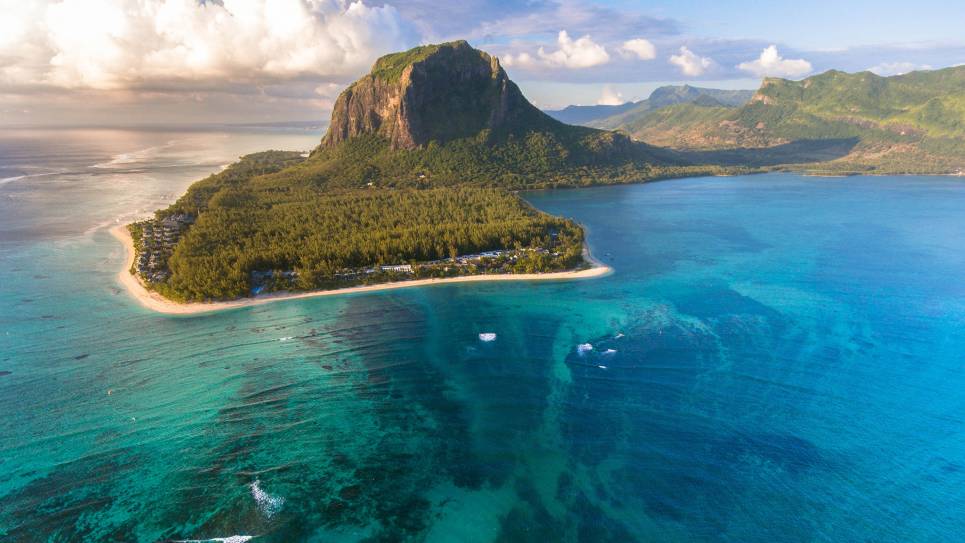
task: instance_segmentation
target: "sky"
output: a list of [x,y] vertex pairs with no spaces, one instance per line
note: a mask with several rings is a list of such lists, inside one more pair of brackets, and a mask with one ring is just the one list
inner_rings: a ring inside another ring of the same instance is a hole
[[965,0],[810,0],[806,1],[698,0],[603,1],[521,0],[0,0],[0,125],[123,125],[308,121],[327,119],[336,96],[346,85],[368,71],[377,56],[422,44],[463,39],[497,57],[534,104],[547,110],[568,105],[614,104],[645,98],[659,85],[684,83],[717,88],[756,88],[764,76],[799,79],[831,69],[894,75],[920,69],[938,69],[965,63]]

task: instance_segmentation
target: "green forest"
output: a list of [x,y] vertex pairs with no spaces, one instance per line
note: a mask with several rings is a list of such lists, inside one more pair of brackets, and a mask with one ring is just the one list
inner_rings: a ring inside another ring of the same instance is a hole
[[[178,202],[157,215],[162,216],[185,213],[197,216],[197,221],[178,241],[169,260],[170,280],[150,286],[169,298],[181,301],[228,299],[251,295],[253,273],[275,271],[274,277],[286,280],[269,282],[266,289],[307,290],[402,278],[383,271],[361,275],[350,272],[385,265],[413,264],[415,271],[404,278],[453,274],[505,272],[539,272],[569,269],[582,264],[583,231],[575,222],[542,213],[511,192],[501,189],[464,186],[453,188],[406,188],[368,187],[364,189],[323,188],[310,184],[298,184],[263,175],[288,166],[298,154],[273,151],[248,156],[225,170],[196,183]],[[499,249],[515,249],[512,261],[487,266],[422,266],[418,264]]]

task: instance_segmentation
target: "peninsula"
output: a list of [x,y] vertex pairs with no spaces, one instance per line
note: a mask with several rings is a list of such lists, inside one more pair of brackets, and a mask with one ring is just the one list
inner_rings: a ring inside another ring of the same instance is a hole
[[575,222],[538,211],[517,195],[516,189],[634,181],[663,176],[713,172],[677,164],[659,150],[616,133],[559,123],[530,104],[500,66],[498,60],[461,42],[420,47],[378,59],[370,74],[349,86],[335,103],[330,128],[319,146],[307,156],[298,152],[267,151],[246,156],[222,171],[196,183],[173,205],[114,234],[126,242],[130,257],[121,281],[144,305],[165,312],[207,311],[280,299],[463,281],[574,279],[604,275],[609,269],[586,258],[583,229]]

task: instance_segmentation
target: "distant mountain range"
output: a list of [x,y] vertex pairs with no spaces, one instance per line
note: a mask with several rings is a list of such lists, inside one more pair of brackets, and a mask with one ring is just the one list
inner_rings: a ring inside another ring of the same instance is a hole
[[[965,65],[941,70],[913,72],[906,75],[883,77],[867,72],[851,74],[834,70],[799,81],[768,77],[745,105],[714,104],[702,96],[659,107],[639,107],[586,123],[592,126],[614,129],[653,145],[689,152],[691,158],[698,161],[702,155],[715,161],[726,154],[732,163],[754,164],[755,150],[794,149],[783,158],[786,168],[856,173],[955,173],[965,170]],[[837,149],[831,156],[822,157],[829,148]],[[822,149],[817,155],[811,152],[816,146]]]
[[615,116],[635,108],[639,104],[645,101],[629,102],[618,105],[591,105],[587,106],[579,105],[571,105],[559,110],[543,110],[546,114],[561,122],[568,124],[581,125],[587,124],[591,122]]
[[547,110],[546,113],[561,122],[591,126],[604,129],[613,129],[649,111],[680,103],[698,102],[706,105],[729,106],[740,106],[750,100],[755,91],[750,90],[725,90],[701,88],[688,85],[664,86],[653,91],[648,99],[616,105],[570,106],[560,110]]

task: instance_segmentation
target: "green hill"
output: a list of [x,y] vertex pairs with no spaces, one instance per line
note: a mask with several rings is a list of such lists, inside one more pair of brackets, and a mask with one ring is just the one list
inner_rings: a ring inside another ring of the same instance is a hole
[[801,81],[767,78],[748,104],[739,108],[711,107],[700,104],[680,104],[648,112],[616,126],[639,141],[686,150],[708,150],[768,148],[795,143],[803,149],[802,142],[842,141],[851,140],[856,143],[845,156],[816,164],[807,153],[788,159],[797,168],[854,172],[937,173],[954,173],[965,169],[965,66],[916,73],[884,78],[868,72],[852,74],[830,71]]

